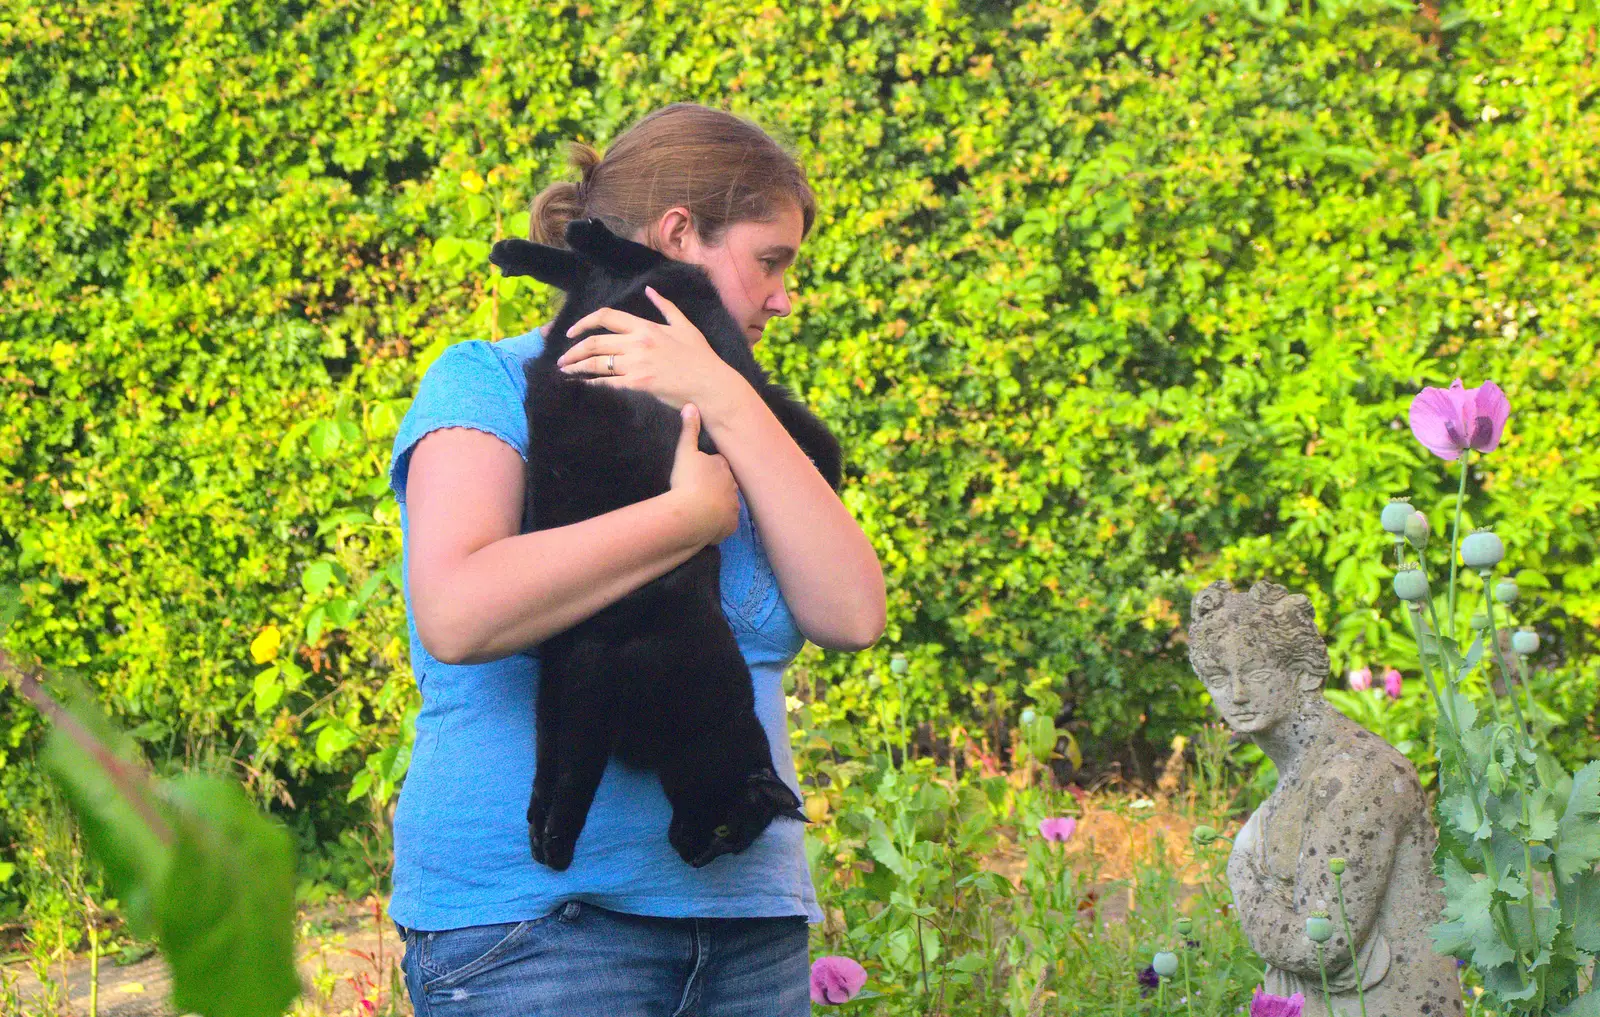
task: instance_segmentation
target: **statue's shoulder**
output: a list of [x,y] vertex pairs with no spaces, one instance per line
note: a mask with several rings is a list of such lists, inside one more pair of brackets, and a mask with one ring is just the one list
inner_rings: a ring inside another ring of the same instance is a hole
[[1415,808],[1424,796],[1415,769],[1408,759],[1384,739],[1356,723],[1345,719],[1331,741],[1325,764],[1319,774],[1319,780],[1338,783],[1348,790],[1364,795],[1378,795],[1400,807]]

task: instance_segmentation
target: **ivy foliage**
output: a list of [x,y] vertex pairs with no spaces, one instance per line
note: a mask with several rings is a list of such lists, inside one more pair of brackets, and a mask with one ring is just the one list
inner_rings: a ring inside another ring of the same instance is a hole
[[[290,813],[305,848],[332,841],[404,775],[414,706],[399,588],[397,510],[383,483],[389,443],[422,370],[451,342],[521,332],[547,319],[550,294],[488,270],[487,244],[525,229],[527,200],[564,171],[565,141],[605,142],[649,109],[687,98],[749,114],[795,147],[822,207],[796,273],[796,310],[757,351],[837,429],[851,459],[845,499],[879,550],[890,582],[890,628],[877,648],[854,656],[809,651],[795,671],[827,717],[876,724],[875,699],[936,726],[952,716],[1003,719],[1046,693],[1089,761],[1191,729],[1207,708],[1182,645],[1188,593],[1214,578],[1274,578],[1311,595],[1339,666],[1417,666],[1415,647],[1381,607],[1383,537],[1369,521],[1391,494],[1408,491],[1441,532],[1456,495],[1403,429],[1407,403],[1422,385],[1497,380],[1514,406],[1506,442],[1474,486],[1466,520],[1492,517],[1525,574],[1522,619],[1547,637],[1540,697],[1574,746],[1595,738],[1600,414],[1600,273],[1596,272],[1597,23],[1583,0],[1381,2],[1098,0],[539,4],[189,0],[162,5],[32,1],[0,16],[0,581],[20,586],[26,611],[6,637],[15,650],[91,675],[101,701],[160,768],[199,763],[242,772],[253,795]],[[25,819],[36,799],[37,720],[0,691],[0,860],[31,883]],[[911,666],[890,688],[868,680],[895,651]]]

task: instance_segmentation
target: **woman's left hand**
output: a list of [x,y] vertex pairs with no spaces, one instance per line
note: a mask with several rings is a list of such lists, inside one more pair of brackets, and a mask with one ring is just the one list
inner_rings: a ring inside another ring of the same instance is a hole
[[675,409],[692,402],[710,417],[738,374],[712,350],[703,334],[674,304],[648,286],[645,292],[661,311],[667,323],[662,325],[613,308],[602,308],[580,319],[567,333],[573,335],[598,328],[610,330],[581,340],[556,361],[563,372],[584,377],[591,383],[648,392]]

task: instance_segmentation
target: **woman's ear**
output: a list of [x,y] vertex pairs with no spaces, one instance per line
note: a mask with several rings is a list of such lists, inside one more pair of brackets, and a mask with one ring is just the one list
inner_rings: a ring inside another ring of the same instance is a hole
[[698,242],[698,237],[691,214],[685,207],[676,206],[664,212],[656,223],[655,236],[657,249],[663,254],[676,260],[682,260],[692,252],[692,246]]
[[1309,670],[1302,670],[1296,687],[1303,692],[1311,692],[1320,691],[1325,684],[1326,679],[1317,675]]

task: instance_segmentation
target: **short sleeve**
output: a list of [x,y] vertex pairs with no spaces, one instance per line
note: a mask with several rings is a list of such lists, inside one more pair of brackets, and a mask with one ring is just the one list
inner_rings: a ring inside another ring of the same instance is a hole
[[473,340],[451,346],[429,367],[399,428],[393,446],[389,474],[391,488],[399,502],[405,502],[407,472],[412,451],[421,439],[433,431],[449,428],[469,428],[493,435],[512,447],[523,459],[527,458],[529,443],[523,400],[524,383],[519,368],[487,341]]

